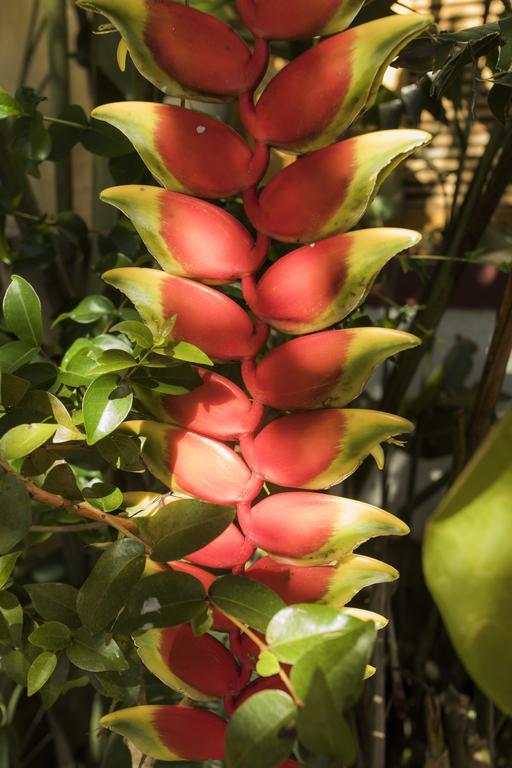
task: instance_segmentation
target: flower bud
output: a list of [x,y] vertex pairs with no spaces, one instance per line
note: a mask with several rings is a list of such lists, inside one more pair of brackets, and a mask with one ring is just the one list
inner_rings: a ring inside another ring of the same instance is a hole
[[103,120],[117,128],[129,139],[156,180],[168,189],[202,197],[217,198],[231,196],[259,182],[265,172],[268,161],[268,151],[262,143],[257,144],[254,154],[241,136],[228,125],[215,118],[196,111],[170,105],[145,102],[126,101],[101,105],[92,111],[92,117]]
[[307,39],[321,35],[329,35],[346,28],[355,17],[363,4],[363,0],[237,0],[237,9],[245,25],[252,31],[255,36],[270,40],[284,40]]
[[246,212],[255,228],[276,239],[285,242],[311,242],[352,229],[361,218],[385,179],[397,165],[414,151],[431,141],[431,135],[423,131],[410,129],[396,129],[364,134],[338,142],[300,158],[276,174],[257,197],[254,185],[243,195]]
[[223,644],[210,635],[206,634],[195,636],[190,626],[184,625],[162,629],[153,629],[137,634],[134,639],[138,654],[144,665],[157,677],[168,686],[192,699],[203,701],[216,698],[223,698],[236,692],[239,686],[240,670],[232,654]]
[[246,301],[256,316],[275,328],[289,334],[303,334],[324,329],[342,320],[364,301],[377,275],[392,257],[419,242],[422,236],[412,230],[389,228],[375,228],[358,230],[326,239],[292,251],[271,265],[256,284],[253,276],[244,277],[242,285]]
[[199,280],[212,284],[230,283],[257,270],[265,257],[269,239],[259,233],[256,244],[239,221],[219,207],[199,199],[153,186],[135,185],[126,185],[104,189],[100,195],[101,200],[114,206],[128,216],[151,254],[166,273]]
[[105,281],[125,294],[132,302],[155,337],[159,336],[164,330],[166,323],[176,316],[175,324],[172,330],[172,339],[194,344],[211,357],[221,360],[243,359],[253,357],[258,351],[266,339],[267,330],[261,323],[255,328],[250,318],[237,303],[219,291],[195,281],[170,275],[155,269],[128,267],[109,270],[102,276]]
[[205,546],[187,556],[187,560],[193,563],[201,566],[219,569],[231,569],[243,567],[254,553],[254,545],[248,540],[244,536],[234,524],[230,524],[218,537]]
[[377,411],[358,409],[326,409],[314,413],[308,412],[286,415],[271,422],[254,438],[247,436],[242,437],[240,442],[245,459],[253,471],[267,481],[284,487],[317,490],[327,488],[340,482],[353,473],[369,454],[378,451],[381,443],[396,435],[409,432],[413,429],[413,424],[402,417]]
[[403,350],[416,346],[420,342],[416,336],[402,331],[376,327],[358,327],[350,329],[321,332],[294,339],[270,351],[257,366],[251,361],[243,362],[242,369],[244,382],[251,395],[260,402],[280,410],[294,410],[343,406],[356,398],[362,392],[375,368],[387,358]]
[[338,561],[372,537],[384,535],[406,535],[409,531],[408,526],[398,518],[370,504],[327,494],[308,492],[286,492],[269,496],[252,508],[249,516],[250,526],[248,535],[255,546],[265,550],[277,561],[299,565],[321,565]]
[[158,760],[171,761],[185,760],[190,761],[223,760],[224,754],[224,742],[226,723],[221,717],[205,710],[179,705],[143,705],[114,711],[101,718],[100,725],[129,739],[140,752]]

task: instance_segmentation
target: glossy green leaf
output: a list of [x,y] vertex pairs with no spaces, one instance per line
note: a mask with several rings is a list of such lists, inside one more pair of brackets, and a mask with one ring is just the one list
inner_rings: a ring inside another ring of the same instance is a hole
[[0,554],[6,553],[22,540],[28,532],[32,521],[31,504],[25,485],[21,480],[12,475],[5,474],[0,477]]
[[[8,582],[18,559],[23,554],[21,551],[17,551],[1,556],[0,559],[0,589],[2,589]],[[1,528],[2,512],[0,508],[0,541],[2,536]],[[0,505],[1,503],[1,495],[0,497]]]
[[69,465],[64,463],[60,463],[53,466],[46,475],[43,485],[44,490],[61,495],[65,498],[72,500],[81,500],[83,495],[79,488],[73,471]]
[[423,562],[427,584],[436,602],[455,648],[471,676],[486,695],[508,714],[512,714],[512,591],[512,464],[511,457],[512,435],[512,410],[506,415],[491,431],[429,521],[424,542]]
[[71,640],[71,633],[67,625],[57,621],[49,621],[36,628],[29,636],[28,639],[31,644],[42,649],[55,651],[64,649],[68,646]]
[[119,393],[119,378],[113,374],[106,374],[94,380],[87,389],[83,399],[83,406],[84,424],[89,446],[94,444],[114,431],[125,419],[132,407],[133,395],[129,390]]
[[353,705],[361,692],[366,667],[372,653],[376,634],[374,622],[358,622],[359,626],[352,631],[343,635],[323,640],[302,656],[292,670],[291,681],[295,691],[302,700],[306,699],[314,680],[317,668],[322,671],[338,711],[343,710]]
[[346,719],[338,710],[326,680],[324,672],[316,668],[313,679],[303,706],[298,712],[297,725],[299,739],[304,746],[314,754],[330,756],[341,760],[343,765],[352,765],[356,756],[356,746],[354,738]]
[[116,469],[118,469],[129,472],[145,472],[145,467],[141,458],[140,444],[138,439],[133,436],[120,433],[115,433],[99,441],[96,445],[99,452],[104,459]]
[[24,424],[14,427],[4,434],[0,440],[0,455],[5,459],[9,461],[18,459],[26,456],[49,440],[57,430],[58,424],[36,423],[30,424]]
[[72,628],[80,627],[80,621],[76,609],[78,590],[73,586],[66,584],[53,582],[44,584],[33,584],[25,585],[25,588],[29,595],[35,609],[42,618],[49,621],[59,621]]
[[294,725],[297,715],[297,708],[290,696],[283,691],[267,690],[255,694],[246,700],[235,712],[230,721],[226,736],[226,745],[225,764],[226,768],[275,768],[291,753],[295,737]]
[[74,635],[73,643],[66,651],[69,660],[80,669],[91,672],[122,671],[128,669],[129,665],[117,643],[113,639],[103,635],[94,636],[85,628],[80,628]]
[[12,373],[31,361],[38,352],[37,348],[22,341],[12,341],[0,346],[0,370],[4,373]]
[[279,661],[275,655],[270,651],[261,651],[256,666],[256,672],[263,677],[269,677],[279,673],[280,667]]
[[4,408],[12,408],[19,404],[30,387],[29,382],[18,376],[7,373],[2,368],[0,387],[0,393],[1,403]]
[[269,622],[276,613],[286,606],[283,600],[269,588],[253,580],[240,576],[229,575],[218,578],[212,585],[209,591],[209,599],[213,605],[247,625],[261,632],[265,632]]
[[184,499],[172,503],[160,508],[152,515],[140,518],[138,524],[143,537],[152,547],[151,559],[158,561],[165,562],[179,559],[198,550],[218,537],[229,525],[235,517],[235,508],[230,506],[222,506],[208,503],[193,499]]
[[141,579],[132,589],[129,596],[128,602],[115,627],[116,631],[128,633],[141,629],[160,628],[174,626],[185,623],[204,612],[206,594],[203,586],[199,581],[186,573],[166,571],[153,574]]
[[182,341],[172,345],[172,353],[174,358],[179,360],[204,365],[213,365],[213,362],[208,355],[196,346],[188,342]]
[[77,611],[85,627],[90,630],[94,635],[112,623],[127,600],[131,590],[140,578],[144,569],[145,558],[143,545],[136,541],[126,538],[113,543],[100,557],[93,569],[79,591],[77,599]]
[[0,120],[14,116],[20,116],[24,114],[23,106],[13,97],[6,91],[2,88],[0,88]]
[[153,337],[149,328],[140,321],[131,320],[127,320],[119,323],[112,327],[111,331],[117,331],[127,336],[130,340],[144,349],[149,349],[153,344]]
[[136,366],[137,362],[134,357],[125,350],[117,349],[109,349],[104,352],[98,357],[97,364],[94,370],[95,375],[100,375],[127,370]]
[[10,592],[2,591],[0,594],[0,615],[7,626],[9,635],[12,642],[16,647],[21,646],[23,622],[23,610],[17,597]]
[[56,654],[49,651],[45,651],[37,656],[32,663],[29,668],[27,676],[27,694],[29,697],[35,694],[49,679],[55,670],[57,663],[57,658]]
[[71,319],[76,322],[82,324],[88,324],[96,321],[102,318],[105,318],[114,314],[115,308],[112,302],[106,297],[99,295],[90,295],[83,299],[74,309],[69,312],[63,313],[54,321],[54,324],[58,323],[65,319]]
[[63,691],[68,678],[69,670],[69,661],[65,654],[59,654],[55,669],[45,684],[40,688],[39,693],[44,709],[48,709],[53,706]]
[[281,661],[291,664],[296,663],[302,655],[327,638],[340,636],[361,626],[358,620],[343,614],[338,609],[328,606],[312,604],[301,604],[284,608],[272,618],[267,628],[266,636],[267,642],[272,650]]
[[3,303],[3,311],[5,320],[9,329],[21,340],[37,348],[41,343],[43,338],[43,332],[41,303],[38,296],[30,283],[18,275],[13,275],[4,296]]
[[105,512],[110,512],[116,510],[122,505],[123,499],[123,495],[119,488],[106,483],[99,482],[82,489],[83,497],[97,508]]

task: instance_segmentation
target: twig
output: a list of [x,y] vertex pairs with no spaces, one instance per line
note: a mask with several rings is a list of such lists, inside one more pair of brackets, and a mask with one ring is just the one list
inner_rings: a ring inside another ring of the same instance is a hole
[[30,532],[39,533],[76,533],[99,529],[100,528],[105,527],[106,523],[100,522],[94,522],[90,523],[61,525],[32,525],[30,528]]
[[63,510],[71,514],[80,516],[114,528],[125,536],[142,544],[147,552],[152,551],[133,531],[137,529],[132,522],[102,511],[85,502],[76,503],[60,495],[48,492],[36,485],[30,480],[14,470],[7,462],[0,460],[0,467],[6,472],[18,478],[24,483],[28,493],[36,500],[47,506]]

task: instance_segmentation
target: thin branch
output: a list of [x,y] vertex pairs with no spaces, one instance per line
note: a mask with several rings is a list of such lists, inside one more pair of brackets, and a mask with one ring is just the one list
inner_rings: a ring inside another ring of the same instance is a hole
[[91,522],[91,523],[60,525],[32,525],[30,528],[30,532],[39,533],[78,533],[92,530],[96,530],[104,527],[108,524],[101,522]]

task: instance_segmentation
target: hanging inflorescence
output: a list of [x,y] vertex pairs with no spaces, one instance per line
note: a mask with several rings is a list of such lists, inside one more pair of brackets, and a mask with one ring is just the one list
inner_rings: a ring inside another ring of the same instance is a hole
[[[368,504],[319,492],[347,478],[370,453],[382,464],[382,443],[413,428],[411,422],[389,413],[345,407],[362,392],[375,367],[390,356],[420,343],[412,334],[387,328],[364,327],[330,330],[361,304],[380,270],[391,258],[419,241],[418,232],[396,228],[350,229],[357,225],[387,174],[431,137],[420,130],[387,130],[336,140],[374,101],[386,67],[400,50],[431,24],[431,18],[414,14],[392,15],[347,29],[363,3],[353,0],[237,0],[238,13],[255,38],[252,50],[235,31],[215,17],[179,3],[145,0],[80,0],[79,5],[105,14],[118,29],[137,69],[169,96],[209,101],[238,98],[242,123],[254,140],[254,149],[230,126],[202,112],[168,104],[125,102],[98,106],[92,113],[125,133],[160,186],[125,185],[103,190],[101,197],[128,216],[161,269],[115,268],[103,278],[127,296],[155,336],[175,317],[172,338],[195,345],[216,362],[241,362],[242,379],[249,396],[227,376],[199,367],[200,384],[187,394],[164,394],[139,381],[134,386],[140,407],[149,419],[127,422],[123,427],[144,438],[143,456],[149,471],[172,491],[217,505],[236,505],[238,519],[206,547],[169,566],[197,577],[207,589],[216,578],[207,568],[231,570],[271,587],[286,603],[323,602],[353,613],[344,607],[362,587],[397,578],[395,568],[353,551],[371,536],[407,533],[407,526],[391,514]],[[195,701],[224,697],[228,713],[261,687],[280,687],[276,676],[248,684],[258,651],[225,616],[214,610],[213,630],[230,633],[231,651],[210,634],[195,636],[188,625],[143,631],[135,639],[141,660],[163,682]],[[106,715],[103,724],[132,738],[142,751],[160,759],[222,759],[225,720],[207,711],[183,706],[140,706]],[[293,40],[329,35],[285,66],[263,89],[260,85],[268,64],[268,40]],[[224,209],[201,198],[222,199],[241,194],[256,237]],[[268,167],[270,146],[294,153],[298,157],[258,189]],[[266,259],[271,239],[299,246],[268,266]],[[250,314],[218,287],[240,281]],[[267,350],[268,334],[294,337]],[[247,567],[258,547],[268,553]]]

